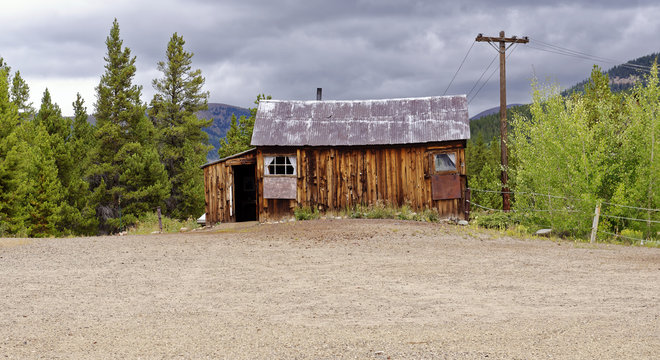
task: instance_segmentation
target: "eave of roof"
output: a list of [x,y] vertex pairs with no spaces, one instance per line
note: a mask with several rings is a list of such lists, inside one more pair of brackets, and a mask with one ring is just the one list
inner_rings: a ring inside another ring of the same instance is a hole
[[256,150],[256,148],[252,148],[242,152],[231,155],[211,162],[209,162],[199,167],[202,169],[209,166],[223,162],[230,159],[236,158],[254,151]]

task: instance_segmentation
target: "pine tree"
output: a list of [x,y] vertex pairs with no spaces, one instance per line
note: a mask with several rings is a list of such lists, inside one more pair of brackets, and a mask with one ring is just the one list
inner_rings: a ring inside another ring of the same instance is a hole
[[78,142],[72,155],[72,156],[76,162],[81,162],[86,157],[86,153],[92,146],[94,142],[94,126],[88,122],[88,116],[84,101],[80,93],[77,92],[76,99],[72,104],[74,111],[72,134],[73,139]]
[[218,155],[222,158],[251,149],[251,140],[259,102],[262,100],[269,100],[273,97],[269,95],[259,94],[254,103],[258,106],[254,108],[250,108],[250,117],[241,116],[238,122],[234,114],[232,117],[229,130],[224,138],[220,139],[220,146],[218,150]]
[[235,114],[232,114],[229,128],[224,138],[220,139],[219,143],[218,154],[220,158],[223,158],[249,149],[249,143],[246,143],[245,138],[242,134],[237,121]]
[[11,167],[7,160],[7,153],[9,149],[8,138],[10,134],[14,131],[19,122],[19,115],[16,106],[10,101],[9,90],[9,68],[0,56],[0,237],[11,230],[9,229],[11,221],[10,215],[9,200],[12,196],[12,191],[11,182],[13,175]]
[[74,115],[71,139],[69,143],[69,152],[71,160],[74,165],[71,170],[71,179],[66,192],[67,203],[69,207],[63,221],[66,222],[73,233],[78,234],[90,235],[94,233],[98,227],[98,223],[91,199],[91,193],[89,189],[89,185],[84,176],[86,169],[88,169],[90,162],[89,152],[95,147],[94,128],[87,120],[88,116],[84,105],[84,101],[78,92],[76,100],[73,103]]
[[35,237],[58,235],[57,225],[60,219],[61,209],[62,188],[58,178],[58,172],[50,138],[43,124],[32,122],[22,122],[7,138],[6,146],[8,150],[3,166],[7,173],[4,183],[4,191],[2,201],[4,208],[2,214],[5,219],[5,230],[16,235]]
[[11,101],[18,107],[19,111],[24,119],[29,117],[33,114],[34,110],[32,107],[32,103],[29,102],[29,88],[27,84],[20,74],[20,71],[16,71],[14,75],[12,80],[11,97]]
[[73,164],[67,142],[69,141],[71,134],[71,120],[62,116],[60,107],[53,102],[49,90],[45,89],[42,99],[41,106],[34,119],[35,123],[43,125],[50,137],[50,141],[55,155],[55,160],[61,182],[65,188],[70,181],[70,174]]
[[[157,187],[169,189],[169,182],[160,180],[156,183],[147,185],[141,182],[137,188],[130,176],[146,178],[161,179],[164,169],[160,163],[150,155],[154,150],[154,127],[145,115],[146,107],[140,100],[142,87],[132,84],[135,73],[135,57],[131,57],[130,49],[124,47],[119,35],[119,26],[116,18],[106,41],[107,49],[105,71],[97,88],[97,101],[95,105],[95,116],[97,120],[97,128],[95,134],[97,140],[95,148],[91,152],[91,163],[88,175],[102,232],[112,232],[120,229],[120,224],[131,224],[148,209],[152,210],[163,203],[165,197],[157,195],[164,192],[148,190],[144,187]],[[126,163],[130,159],[138,159],[147,163],[136,166]],[[124,219],[120,218],[120,205],[131,210],[122,212]],[[123,175],[129,168],[134,172],[128,177]],[[133,206],[135,202],[142,202],[141,206]]]
[[[15,129],[19,122],[18,109],[14,103],[10,100],[9,74],[10,68],[5,64],[3,59],[0,57],[0,150],[2,150],[2,141]],[[0,156],[7,153],[5,151]]]
[[202,129],[210,125],[211,121],[197,118],[196,112],[207,109],[208,93],[201,90],[205,81],[199,69],[194,70],[191,65],[193,53],[184,51],[185,40],[175,32],[167,45],[166,60],[158,62],[158,68],[163,74],[163,78],[153,80],[153,86],[156,92],[150,104],[149,115],[157,130],[158,153],[172,184],[172,188],[166,203],[166,213],[177,218],[198,217],[204,210],[203,176],[199,167],[205,163],[207,151],[211,148],[208,144],[208,136]]
[[31,151],[29,160],[28,177],[31,186],[26,195],[28,217],[27,224],[27,229],[29,237],[44,237],[58,235],[60,231],[57,226],[61,223],[63,190],[58,171],[55,144],[51,143],[52,137],[48,133],[43,125],[36,123],[23,126],[27,128],[33,127],[26,136],[32,136],[33,142],[30,147]]

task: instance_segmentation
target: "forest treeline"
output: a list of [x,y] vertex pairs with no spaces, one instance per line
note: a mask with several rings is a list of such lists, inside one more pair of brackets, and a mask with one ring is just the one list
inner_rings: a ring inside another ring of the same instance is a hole
[[[631,90],[624,92],[613,92],[609,84],[609,77],[595,66],[588,81],[584,85],[584,91],[563,95],[557,87],[533,84],[533,103],[520,111],[513,111],[509,139],[509,186],[513,192],[512,209],[517,211],[510,215],[508,220],[530,227],[549,226],[559,233],[582,237],[589,233],[595,205],[599,203],[618,204],[610,207],[607,219],[602,219],[600,226],[608,232],[618,234],[624,231],[635,232],[646,238],[658,238],[659,222],[660,193],[656,179],[660,178],[660,161],[658,144],[660,137],[660,88],[657,63],[653,63],[650,71]],[[502,198],[498,192],[501,188],[500,143],[498,137],[486,138],[479,134],[469,141],[466,156],[468,179],[470,188],[494,192],[473,191],[472,202],[488,208],[501,209]],[[538,196],[545,193],[552,196]]]
[[201,129],[209,125],[209,120],[199,119],[195,113],[206,108],[209,94],[201,89],[205,81],[200,70],[192,67],[193,54],[184,50],[185,40],[175,32],[169,40],[165,53],[165,59],[157,64],[162,76],[152,81],[156,93],[148,104],[141,102],[142,86],[134,84],[136,59],[120,37],[119,24],[115,18],[106,41],[105,69],[96,88],[96,102],[93,106],[96,125],[89,124],[86,106],[79,93],[73,104],[74,118],[63,117],[59,105],[53,103],[48,89],[44,90],[40,106],[35,109],[29,102],[29,89],[22,77],[0,58],[0,236],[8,235],[38,237],[47,236],[88,235],[114,233],[137,221],[140,217],[160,207],[166,216],[181,219],[201,216],[205,202],[201,167],[209,150],[208,135]]
[[[604,73],[606,73],[610,79],[624,79],[629,81],[611,81],[609,84],[610,89],[614,92],[629,91],[634,87],[634,79],[641,81],[645,81],[645,69],[650,68],[660,54],[658,53],[654,53],[629,61],[627,63],[615,66]],[[586,85],[590,79],[586,79],[563,91],[562,90],[562,95],[567,96],[576,92],[584,93]]]

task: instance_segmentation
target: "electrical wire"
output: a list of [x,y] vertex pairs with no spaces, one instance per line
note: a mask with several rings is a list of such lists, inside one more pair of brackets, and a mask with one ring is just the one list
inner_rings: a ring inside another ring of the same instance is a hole
[[447,92],[458,74],[465,62],[471,50],[476,42],[474,40],[467,52],[458,68],[455,73],[449,84],[445,90],[443,94],[443,96],[446,95]]
[[573,50],[534,39],[530,39],[530,42],[527,47],[537,50],[576,58],[600,63],[617,64],[622,67],[645,72],[650,72],[651,67],[643,65],[633,64],[629,62],[618,61],[618,60],[607,58],[597,56],[575,50]]
[[497,70],[497,68],[495,68],[491,73],[484,83],[479,88],[472,98],[468,100],[468,105],[470,104],[482,89],[490,80]]
[[555,49],[560,52],[563,52],[582,56],[591,58],[597,60],[601,62],[618,62],[614,59],[601,57],[582,52],[575,50],[573,50],[556,45],[551,44],[540,40],[534,39],[530,39],[531,44],[537,43],[541,46],[545,46],[550,48]]
[[637,68],[643,70],[649,70],[652,68],[649,66],[641,65],[629,63],[630,62],[624,63],[622,61],[610,58],[606,58],[593,55],[575,50],[573,50],[556,45],[545,42],[539,40],[533,39],[532,42],[540,44],[541,46],[545,46],[550,48],[555,49],[559,52],[567,54],[571,54],[579,56],[600,62],[606,63],[619,64],[622,66],[632,68]]
[[[496,67],[487,79],[481,86],[470,100],[468,100],[468,105],[474,100],[481,90],[489,81],[495,73],[497,71]],[[516,46],[513,47],[510,52],[506,55],[506,60],[510,57],[517,47],[518,43],[515,43],[511,45],[510,44],[509,48],[515,44]],[[499,54],[499,49],[498,52]]]
[[473,91],[482,79],[483,77],[490,68],[499,55],[497,54],[496,54],[486,68],[482,73],[478,80],[475,83],[470,90],[467,95],[469,98]]

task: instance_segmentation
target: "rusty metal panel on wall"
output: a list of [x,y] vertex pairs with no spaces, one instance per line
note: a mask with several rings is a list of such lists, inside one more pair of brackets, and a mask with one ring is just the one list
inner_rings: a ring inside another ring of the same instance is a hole
[[432,193],[432,200],[441,200],[454,199],[461,198],[461,182],[460,175],[456,174],[451,174],[447,175],[431,175]]
[[263,181],[263,198],[268,199],[296,199],[297,178],[294,176],[264,176]]

